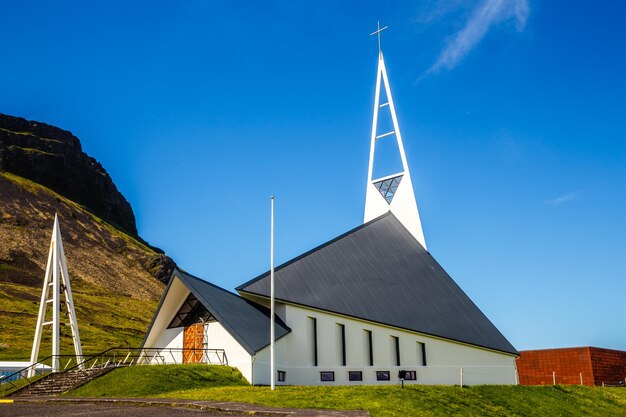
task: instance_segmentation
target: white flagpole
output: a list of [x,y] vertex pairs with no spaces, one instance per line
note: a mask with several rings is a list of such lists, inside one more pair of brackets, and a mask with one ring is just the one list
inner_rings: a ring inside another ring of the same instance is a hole
[[275,316],[274,271],[274,196],[271,196],[271,215],[270,260],[270,293],[271,303],[270,326],[270,350],[271,360],[270,358],[271,366],[271,390],[275,390],[275,378],[276,374],[275,369],[275,353],[274,349],[275,339]]

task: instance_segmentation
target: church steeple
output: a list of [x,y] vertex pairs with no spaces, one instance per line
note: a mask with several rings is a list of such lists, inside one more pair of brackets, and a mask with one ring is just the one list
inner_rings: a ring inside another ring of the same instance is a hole
[[[379,53],[373,118],[371,136],[370,154],[366,190],[366,196],[364,222],[367,222],[387,212],[391,211],[404,226],[426,250],[426,245],[412,183],[401,134],[393,101],[382,51],[380,44],[380,33],[388,27],[380,28],[380,23],[377,30],[370,35],[378,35]],[[402,166],[401,172],[390,172],[378,178],[373,178],[374,164],[377,141],[388,141],[395,137]],[[379,120],[382,112],[382,117],[390,117],[394,130],[386,132],[378,132]],[[380,104],[381,88],[381,83],[384,87],[387,101]]]

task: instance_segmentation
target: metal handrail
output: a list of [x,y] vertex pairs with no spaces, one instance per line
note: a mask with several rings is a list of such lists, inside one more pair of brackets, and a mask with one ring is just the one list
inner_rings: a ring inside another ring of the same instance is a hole
[[[228,360],[224,349],[196,349],[174,348],[132,348],[114,347],[88,357],[68,368],[71,362],[71,358],[59,373],[67,373],[78,368],[85,370],[89,370],[101,368],[152,364],[179,363],[175,357],[180,356],[180,362],[185,363],[185,355],[189,355],[187,363],[202,363],[228,365]],[[6,376],[0,379],[1,387],[12,386],[7,389],[1,389],[0,398],[14,392],[25,388],[40,379],[41,373],[37,376],[37,369],[47,365],[43,362],[59,360],[64,357],[77,358],[73,355],[51,355],[34,364]],[[15,375],[20,375],[20,381],[25,379],[29,383],[16,385],[11,380]]]
[[[55,359],[60,361],[61,358],[70,358],[63,368],[63,371],[57,373],[65,373],[78,367],[82,368],[84,363],[94,358],[102,355],[117,348],[109,348],[109,349],[94,355],[85,360],[83,355],[82,361],[68,369],[67,368],[71,362],[72,357],[75,359],[79,357],[75,355],[51,355],[25,368],[8,375],[0,379],[0,387],[3,388],[0,394],[0,398],[5,396],[9,393],[30,385],[37,380],[41,378],[41,373],[37,374],[38,368],[47,367],[51,369],[49,373],[53,373],[55,372],[52,366],[46,365],[46,361],[55,362]],[[13,383],[12,378],[18,375],[20,376],[16,381],[25,380],[29,383],[19,386]],[[5,389],[7,383],[12,387]]]
[[[22,388],[20,385],[16,385],[13,381],[28,381],[28,383],[23,386],[29,385],[41,378],[41,375],[49,369],[52,373],[52,366],[47,363],[54,363],[57,359],[60,363],[62,358],[69,358],[68,362],[66,363],[65,368],[71,363],[72,359],[76,359],[76,355],[50,355],[32,364],[27,367],[4,376],[0,378],[0,397],[4,396],[13,389],[16,390]],[[43,370],[43,372],[38,372],[39,370]],[[8,384],[10,387],[6,388]],[[17,376],[19,378],[13,378]]]

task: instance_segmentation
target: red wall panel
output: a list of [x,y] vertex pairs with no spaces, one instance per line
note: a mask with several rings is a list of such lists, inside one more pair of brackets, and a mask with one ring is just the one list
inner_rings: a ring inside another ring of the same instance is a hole
[[583,385],[600,385],[604,382],[610,384],[614,384],[626,378],[626,352],[592,347],[569,348],[522,351],[517,361],[517,368],[521,385],[552,385],[554,380],[557,384],[581,384],[581,376]]

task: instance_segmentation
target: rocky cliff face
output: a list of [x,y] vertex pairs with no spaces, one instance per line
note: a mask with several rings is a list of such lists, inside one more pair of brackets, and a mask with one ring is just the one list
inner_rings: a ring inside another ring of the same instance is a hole
[[31,180],[47,187],[77,203],[86,206],[90,211],[132,235],[137,235],[134,213],[129,203],[117,189],[109,175],[99,162],[83,152],[79,140],[69,132],[47,124],[0,114],[0,171],[6,171]]
[[[167,283],[176,265],[172,259],[163,254],[160,249],[151,247],[138,236],[133,211],[129,203],[119,191],[102,165],[83,151],[79,139],[69,132],[47,124],[6,115],[0,113],[0,176],[4,173],[17,175],[14,179],[24,178],[53,191],[73,202],[83,206],[89,212],[104,220],[118,230],[131,236],[147,249],[146,253],[152,253],[149,258],[141,257],[142,268],[163,283]],[[31,207],[35,207],[39,212],[44,211],[43,193],[22,208],[19,203],[11,200],[16,195],[0,188],[0,204],[0,225],[6,220],[12,203],[18,210],[10,218],[19,227],[24,226],[31,220],[28,214]],[[17,253],[4,259],[25,266],[34,260]],[[0,268],[0,277],[10,281],[19,282],[27,277],[19,271],[16,278],[9,279],[10,270]],[[53,213],[46,213],[42,228],[48,227],[46,222]],[[39,272],[33,265],[32,271],[37,277]],[[29,271],[27,267],[19,270]],[[20,209],[24,215],[18,214]]]

